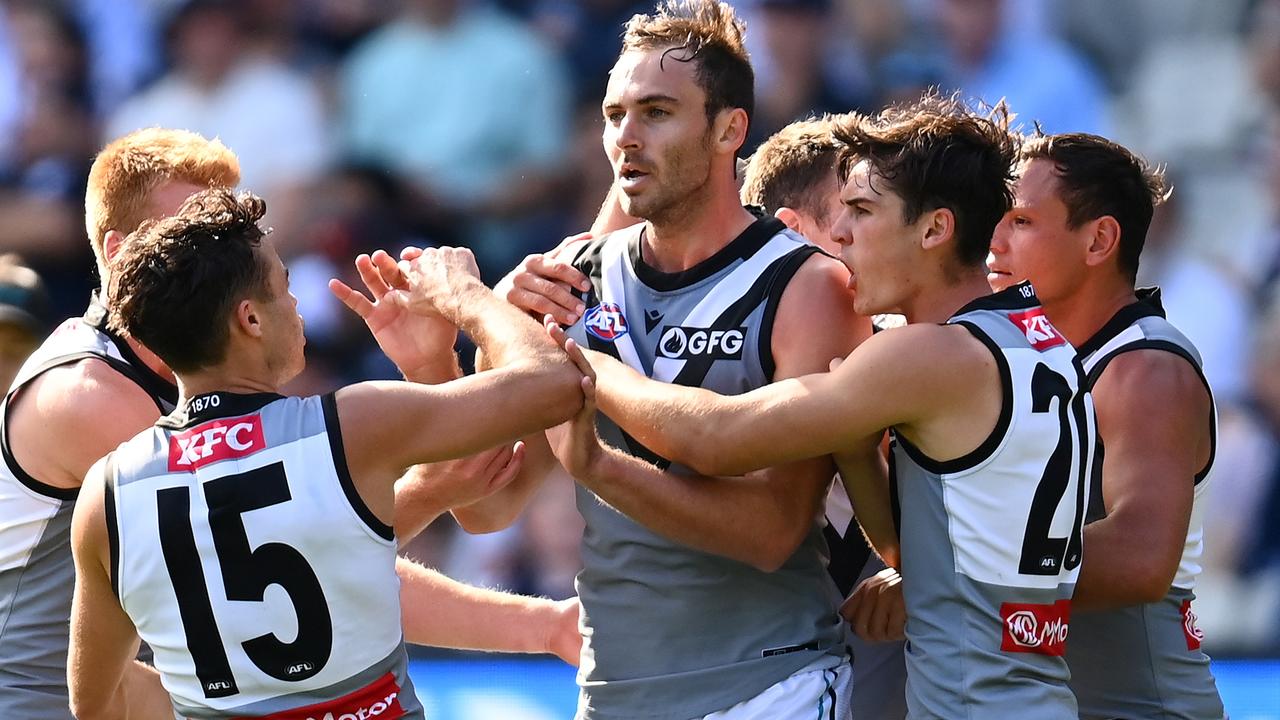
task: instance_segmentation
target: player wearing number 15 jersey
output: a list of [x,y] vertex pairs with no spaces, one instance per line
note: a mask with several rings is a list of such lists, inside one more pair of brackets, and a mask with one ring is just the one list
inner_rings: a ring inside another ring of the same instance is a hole
[[143,227],[123,251],[111,280],[112,321],[151,348],[176,373],[180,395],[178,409],[91,468],[71,522],[76,571],[69,672],[71,707],[77,716],[105,717],[126,712],[121,677],[141,638],[148,643],[179,718],[423,717],[406,672],[392,529],[393,484],[404,467],[471,453],[563,421],[580,406],[579,374],[535,323],[501,301],[481,284],[468,251],[431,250],[410,267],[407,287],[391,298],[415,312],[439,314],[468,333],[496,362],[496,372],[435,386],[406,383],[364,383],[322,397],[284,398],[276,390],[303,368],[302,327],[283,265],[257,225],[266,205],[254,196],[217,188],[192,196],[174,217]]
[[[932,98],[871,117],[837,121],[834,134],[841,143],[842,211],[832,231],[856,285],[855,309],[863,314],[902,312],[910,325],[875,334],[830,373],[786,380],[737,396],[652,382],[600,353],[588,356],[598,375],[599,408],[645,446],[707,474],[724,475],[833,452],[838,453],[876,443],[886,427],[892,432],[907,629],[908,717],[1075,719],[1076,709],[1063,656],[1071,597],[1081,558],[1081,530],[1094,433],[1092,410],[1074,350],[1047,320],[1029,290],[989,296],[984,262],[992,232],[1011,204],[1011,171],[1016,152],[1002,111],[989,118],[976,116],[956,101]],[[600,447],[584,410],[560,444],[559,455],[576,474],[604,460],[611,451]],[[845,473],[855,486],[878,480]]]

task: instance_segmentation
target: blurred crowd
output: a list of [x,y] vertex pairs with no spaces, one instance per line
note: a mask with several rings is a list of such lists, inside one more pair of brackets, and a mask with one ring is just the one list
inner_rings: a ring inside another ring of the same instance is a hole
[[[307,327],[309,371],[294,391],[324,391],[344,382],[396,375],[359,323],[325,289],[330,276],[350,278],[356,253],[424,244],[466,245],[475,250],[487,279],[494,282],[523,257],[589,226],[613,177],[600,145],[600,100],[625,19],[652,6],[630,0],[0,0],[0,366],[30,350],[53,319],[80,313],[97,281],[82,221],[85,178],[95,150],[110,138],[150,125],[190,129],[222,140],[241,157],[243,185],[267,198],[275,242],[288,263]],[[1207,557],[1198,603],[1208,644],[1231,652],[1280,653],[1280,0],[733,0],[746,17],[758,84],[752,145],[794,119],[822,111],[873,110],[934,85],[991,103],[1005,97],[1025,129],[1105,133],[1166,168],[1175,190],[1153,225],[1139,275],[1142,283],[1163,285],[1169,317],[1200,347],[1220,411],[1220,480],[1206,517]],[[570,479],[548,485],[518,526],[491,536],[466,536],[441,519],[411,546],[411,552],[460,579],[555,597],[572,595],[582,524],[573,507]]]

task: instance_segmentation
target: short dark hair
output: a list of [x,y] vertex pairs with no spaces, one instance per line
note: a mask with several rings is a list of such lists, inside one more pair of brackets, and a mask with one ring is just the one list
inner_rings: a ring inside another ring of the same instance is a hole
[[825,116],[793,122],[765,140],[750,158],[746,167],[741,195],[745,204],[759,206],[771,214],[782,207],[803,210],[820,223],[828,220],[824,194],[819,188],[822,183],[829,182],[835,170],[840,148],[832,133],[834,116]]
[[1121,230],[1117,258],[1119,269],[1131,280],[1136,280],[1140,257],[1155,208],[1168,197],[1169,189],[1162,169],[1151,165],[1125,147],[1103,137],[1082,133],[1047,135],[1038,131],[1022,145],[1021,160],[1045,159],[1053,163],[1060,196],[1068,212],[1067,225],[1073,229],[1099,217],[1112,216],[1117,222]]
[[944,97],[930,92],[917,102],[889,108],[872,117],[849,116],[834,124],[833,135],[843,145],[839,162],[839,178],[844,184],[853,166],[865,159],[874,171],[903,200],[903,222],[914,223],[924,212],[944,208],[954,214],[957,258],[965,266],[980,264],[986,260],[994,230],[1012,204],[1013,167],[1018,155],[1018,141],[1008,128],[1010,115],[1002,102],[984,116],[967,107],[957,96]]
[[174,216],[144,223],[124,245],[114,266],[109,289],[110,325],[138,339],[176,372],[195,371],[224,361],[230,338],[227,319],[235,304],[247,295],[263,300],[268,297],[266,266],[258,252],[265,233],[257,224],[266,212],[266,203],[248,191],[237,196],[229,188],[211,188],[189,197]]
[[637,14],[627,22],[623,39],[623,51],[667,48],[664,58],[669,54],[678,62],[697,62],[695,77],[706,95],[706,111],[708,119],[712,119],[723,109],[742,108],[750,120],[754,112],[754,72],[744,43],[745,25],[729,4],[715,0],[662,0],[651,14]]

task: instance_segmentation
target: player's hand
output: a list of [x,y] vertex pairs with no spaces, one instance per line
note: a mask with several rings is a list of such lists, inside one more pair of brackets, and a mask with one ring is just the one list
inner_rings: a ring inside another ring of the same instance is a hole
[[861,639],[870,642],[885,642],[905,640],[906,613],[901,584],[901,576],[893,568],[886,568],[875,575],[863,580],[841,607],[841,614]]
[[[415,466],[396,483],[397,514],[413,516],[397,519],[397,533],[409,537],[417,534],[435,517],[454,508],[466,506],[485,498],[510,484],[521,470],[525,456],[525,446],[522,441],[511,445],[504,445],[463,458]],[[414,516],[423,520],[414,522]]]
[[554,615],[551,627],[552,631],[547,643],[547,652],[555,655],[574,667],[579,666],[583,638],[579,628],[581,608],[578,597],[555,602],[551,611]]
[[604,457],[604,451],[596,431],[595,372],[575,341],[567,337],[563,329],[549,315],[543,320],[549,336],[562,348],[582,373],[583,407],[570,421],[548,429],[546,434],[553,452],[569,474],[576,478],[591,476],[594,466]]
[[394,259],[384,251],[378,250],[371,255],[361,254],[355,259],[355,266],[368,292],[369,297],[337,279],[330,279],[330,291],[345,305],[363,319],[381,349],[402,372],[409,376],[418,368],[445,353],[452,353],[457,334],[456,327],[438,315],[426,315],[410,312],[406,305],[405,293],[395,292],[398,286],[407,286],[407,282]]
[[407,307],[413,312],[425,315],[440,315],[452,321],[457,319],[466,306],[467,291],[481,288],[488,292],[479,279],[480,275],[474,255],[469,249],[453,247],[424,248],[410,260],[402,260],[399,264],[399,269],[407,281],[404,289]]
[[522,310],[538,316],[550,315],[559,323],[567,326],[575,323],[585,310],[585,306],[574,292],[590,290],[588,278],[566,261],[576,243],[592,239],[590,232],[564,238],[558,247],[548,253],[529,255],[510,273],[495,285],[494,293]]

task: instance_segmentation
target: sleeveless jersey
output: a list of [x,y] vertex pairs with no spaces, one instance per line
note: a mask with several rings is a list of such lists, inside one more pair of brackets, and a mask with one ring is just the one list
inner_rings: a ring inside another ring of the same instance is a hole
[[[634,522],[579,485],[578,506],[586,522],[583,549],[584,568],[577,581],[585,622],[579,717],[600,720],[643,718],[650,720],[686,720],[727,708],[754,696],[806,666],[840,664],[844,651],[837,593],[826,569],[827,556],[818,516],[798,551],[775,573],[765,573],[746,564],[675,543]],[[671,274],[658,272],[640,259],[641,225],[598,238],[581,251],[574,264],[591,279],[592,289],[584,298],[588,311],[568,333],[584,346],[607,352],[652,378],[735,395],[770,383],[774,370],[770,340],[778,301],[789,279],[817,249],[772,218],[758,220],[720,251],[687,271]],[[602,415],[597,427],[604,441],[674,473],[690,471],[653,454]]]
[[113,589],[144,641],[153,648],[155,664],[180,718],[274,717],[295,720],[312,717],[422,718],[424,713],[413,692],[400,625],[399,582],[395,570],[396,544],[391,528],[377,519],[362,501],[347,470],[334,395],[287,399],[277,395],[218,392],[197,396],[107,457],[106,513],[111,547]]
[[[1067,657],[1072,673],[1071,686],[1076,694],[1082,718],[1132,717],[1201,720],[1224,718],[1225,711],[1210,670],[1210,661],[1200,648],[1202,636],[1191,608],[1203,547],[1204,496],[1212,479],[1217,438],[1216,408],[1207,420],[1211,428],[1211,451],[1208,463],[1194,478],[1193,505],[1181,562],[1169,593],[1162,601],[1112,610],[1080,613],[1074,621]],[[1121,309],[1102,329],[1078,349],[1092,386],[1104,372],[1109,362],[1122,353],[1151,348],[1176,354],[1192,365],[1212,397],[1196,347],[1164,317],[1157,289],[1139,290],[1139,301]],[[1086,522],[1105,517],[1101,483],[1094,483]]]
[[1004,399],[996,428],[982,445],[963,457],[941,462],[928,457],[899,433],[893,433],[892,474],[897,492],[907,624],[908,713],[911,718],[964,718],[1075,719],[1076,711],[1063,655],[1070,618],[1070,603],[1082,555],[1082,528],[1093,454],[1095,423],[1083,371],[1072,347],[1048,321],[1029,286],[1023,285],[973,301],[947,321],[964,327],[991,350],[1001,377]]
[[105,309],[94,302],[83,317],[66,320],[25,362],[0,406],[0,717],[33,720],[70,720],[66,673],[70,615],[74,576],[69,530],[77,489],[58,488],[40,481],[19,465],[11,447],[7,423],[9,404],[30,382],[48,370],[90,358],[99,359],[137,383],[156,403],[158,415],[171,411],[177,398],[177,388],[148,369],[123,340],[105,328]]

